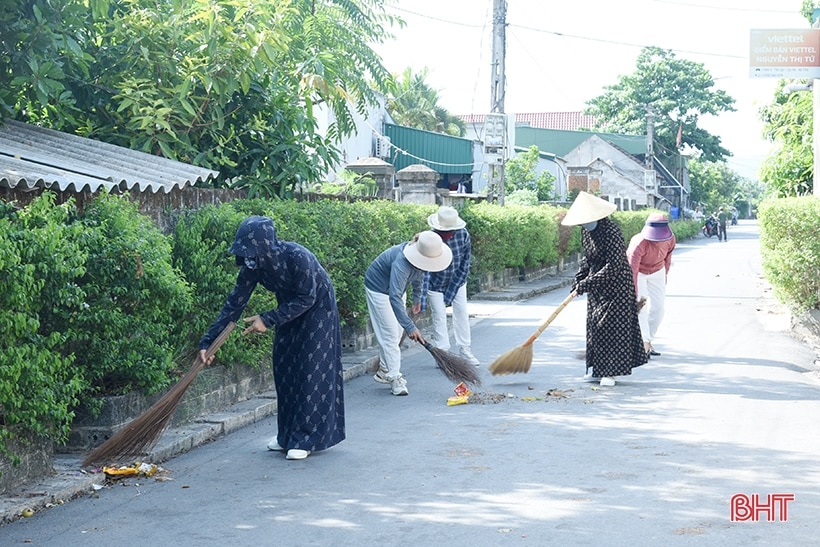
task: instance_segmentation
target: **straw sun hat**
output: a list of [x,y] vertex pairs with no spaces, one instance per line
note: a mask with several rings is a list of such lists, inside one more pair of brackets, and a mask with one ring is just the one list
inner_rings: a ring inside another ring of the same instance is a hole
[[441,206],[437,212],[428,217],[428,223],[431,228],[441,231],[452,231],[461,229],[466,226],[466,222],[460,218],[458,212],[455,208],[447,206]]
[[644,227],[642,230],[642,234],[645,239],[649,241],[653,241],[657,242],[669,240],[673,237],[673,233],[669,226],[669,222],[667,216],[661,213],[653,213],[647,219]]
[[573,226],[585,224],[602,219],[617,210],[616,205],[586,192],[581,191],[573,202],[568,211],[561,224],[567,226]]
[[417,238],[407,244],[403,250],[403,254],[412,265],[421,270],[431,272],[437,272],[446,269],[450,264],[452,260],[452,252],[450,248],[442,242],[441,236],[432,231],[425,231],[418,234]]

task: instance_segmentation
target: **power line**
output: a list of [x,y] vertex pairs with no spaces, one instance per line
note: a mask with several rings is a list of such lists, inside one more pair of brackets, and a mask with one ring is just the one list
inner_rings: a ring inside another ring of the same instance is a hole
[[793,10],[756,9],[740,7],[733,7],[714,5],[709,5],[680,2],[668,0],[653,0],[657,3],[669,4],[702,9],[724,11],[738,11],[750,13],[769,13],[794,14]]
[[[649,46],[643,44],[626,42],[565,33],[551,30],[516,24],[507,22],[508,27],[573,39],[642,49]],[[790,10],[766,10],[715,6],[658,0],[654,0],[658,2],[705,9],[749,12],[760,13],[776,13],[787,14],[794,12]],[[451,25],[480,29],[486,29],[486,24],[472,24],[432,16],[395,6],[390,7],[395,10],[423,18]],[[664,48],[657,46],[672,52],[723,58],[746,59],[746,55],[735,55],[710,52],[687,50],[672,48]]]

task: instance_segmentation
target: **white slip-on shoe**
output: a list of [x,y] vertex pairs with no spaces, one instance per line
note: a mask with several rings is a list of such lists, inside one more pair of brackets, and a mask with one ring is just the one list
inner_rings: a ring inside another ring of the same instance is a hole
[[267,449],[273,451],[284,451],[284,448],[279,445],[276,437],[274,437],[267,445]]
[[602,377],[600,380],[600,386],[605,387],[611,387],[615,385],[616,383],[614,378],[610,377]]
[[298,449],[291,449],[287,451],[286,459],[291,460],[301,460],[305,459],[310,455],[310,451]]

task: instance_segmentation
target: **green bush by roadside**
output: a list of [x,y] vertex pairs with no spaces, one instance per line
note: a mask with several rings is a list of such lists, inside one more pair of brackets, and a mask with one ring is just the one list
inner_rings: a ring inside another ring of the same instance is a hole
[[761,258],[765,275],[770,282],[777,297],[798,312],[803,312],[817,308],[820,303],[820,199],[813,196],[764,200],[759,206],[758,211],[760,226]]

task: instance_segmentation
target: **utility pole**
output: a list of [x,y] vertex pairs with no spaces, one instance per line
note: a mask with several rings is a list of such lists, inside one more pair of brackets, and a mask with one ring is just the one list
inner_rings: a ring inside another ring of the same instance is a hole
[[504,113],[504,108],[505,90],[506,84],[505,80],[506,28],[506,0],[494,0],[493,13],[492,69],[491,76],[491,107],[490,112],[495,113]]
[[[812,91],[813,95],[812,99],[813,111],[813,196],[820,196],[820,79],[816,78],[812,80]],[[812,18],[812,28],[816,28],[820,27],[820,9],[814,8]]]
[[505,192],[504,173],[507,145],[506,118],[504,111],[504,103],[506,83],[505,70],[506,40],[506,0],[493,0],[493,30],[492,53],[491,86],[491,103],[490,112],[485,119],[485,142],[484,151],[489,170],[489,187],[488,200],[492,200],[492,194],[497,192],[496,198],[499,205],[504,205]]

